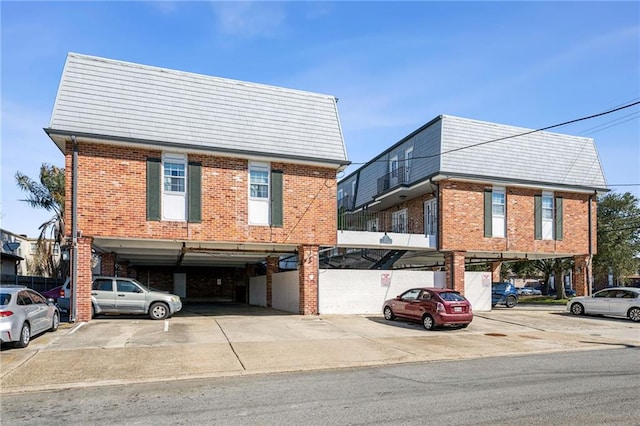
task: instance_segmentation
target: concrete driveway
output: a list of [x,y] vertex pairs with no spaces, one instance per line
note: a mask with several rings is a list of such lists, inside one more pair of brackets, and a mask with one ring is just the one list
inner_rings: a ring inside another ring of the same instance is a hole
[[640,325],[628,320],[596,317],[575,317],[564,312],[564,307],[540,308],[520,305],[513,309],[498,308],[486,313],[477,313],[468,328],[425,331],[420,325],[402,321],[387,322],[381,316],[339,315],[301,316],[263,308],[240,305],[205,305],[191,304],[173,318],[163,321],[151,321],[145,317],[123,316],[102,316],[87,323],[63,324],[57,332],[40,335],[25,349],[4,348],[0,353],[0,392],[7,393],[99,385],[323,369],[329,369],[559,351],[585,350],[640,345]]

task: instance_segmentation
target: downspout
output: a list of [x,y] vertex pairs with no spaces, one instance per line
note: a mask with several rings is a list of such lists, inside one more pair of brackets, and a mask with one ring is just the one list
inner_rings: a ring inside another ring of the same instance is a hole
[[78,156],[78,148],[76,136],[72,136],[73,149],[72,162],[72,215],[71,219],[72,225],[72,280],[71,303],[71,315],[70,322],[75,322],[77,315],[77,296],[78,264],[77,213],[77,197],[78,199],[77,182]]
[[593,248],[593,236],[592,227],[593,223],[592,206],[592,202],[594,195],[598,193],[594,191],[594,194],[589,194],[588,219],[588,223],[589,253],[587,267],[586,276],[587,274],[587,295],[592,295],[592,270]]

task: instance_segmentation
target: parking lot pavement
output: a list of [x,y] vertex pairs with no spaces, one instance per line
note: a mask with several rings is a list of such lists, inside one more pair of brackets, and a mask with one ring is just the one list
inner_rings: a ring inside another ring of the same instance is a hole
[[640,325],[623,319],[572,316],[564,312],[564,307],[495,309],[490,312],[477,312],[469,328],[426,331],[418,324],[401,321],[385,321],[380,315],[336,315],[300,316],[263,308],[197,305],[185,307],[184,311],[169,320],[155,321],[133,316],[104,316],[87,323],[65,324],[55,333],[46,333],[35,338],[27,349],[3,349],[0,353],[0,392],[5,393],[122,383],[339,368],[548,352],[610,348],[622,346],[640,346]]

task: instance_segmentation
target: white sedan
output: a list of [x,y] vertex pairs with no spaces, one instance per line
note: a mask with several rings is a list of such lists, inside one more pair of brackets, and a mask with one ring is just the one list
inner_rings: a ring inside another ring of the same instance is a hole
[[622,317],[628,318],[635,322],[640,322],[640,288],[626,287],[615,287],[598,291],[591,296],[586,296],[576,297],[570,300],[567,304],[567,311],[575,315],[604,315]]

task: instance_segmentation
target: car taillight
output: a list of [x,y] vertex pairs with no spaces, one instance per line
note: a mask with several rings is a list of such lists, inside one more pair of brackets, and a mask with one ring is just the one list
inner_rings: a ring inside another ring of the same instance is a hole
[[59,297],[64,298],[65,295],[64,288],[61,288],[59,292]]
[[445,309],[444,305],[440,302],[437,303],[436,311],[439,312],[445,312]]
[[14,314],[13,313],[12,311],[11,311],[0,311],[0,317],[8,317]]

